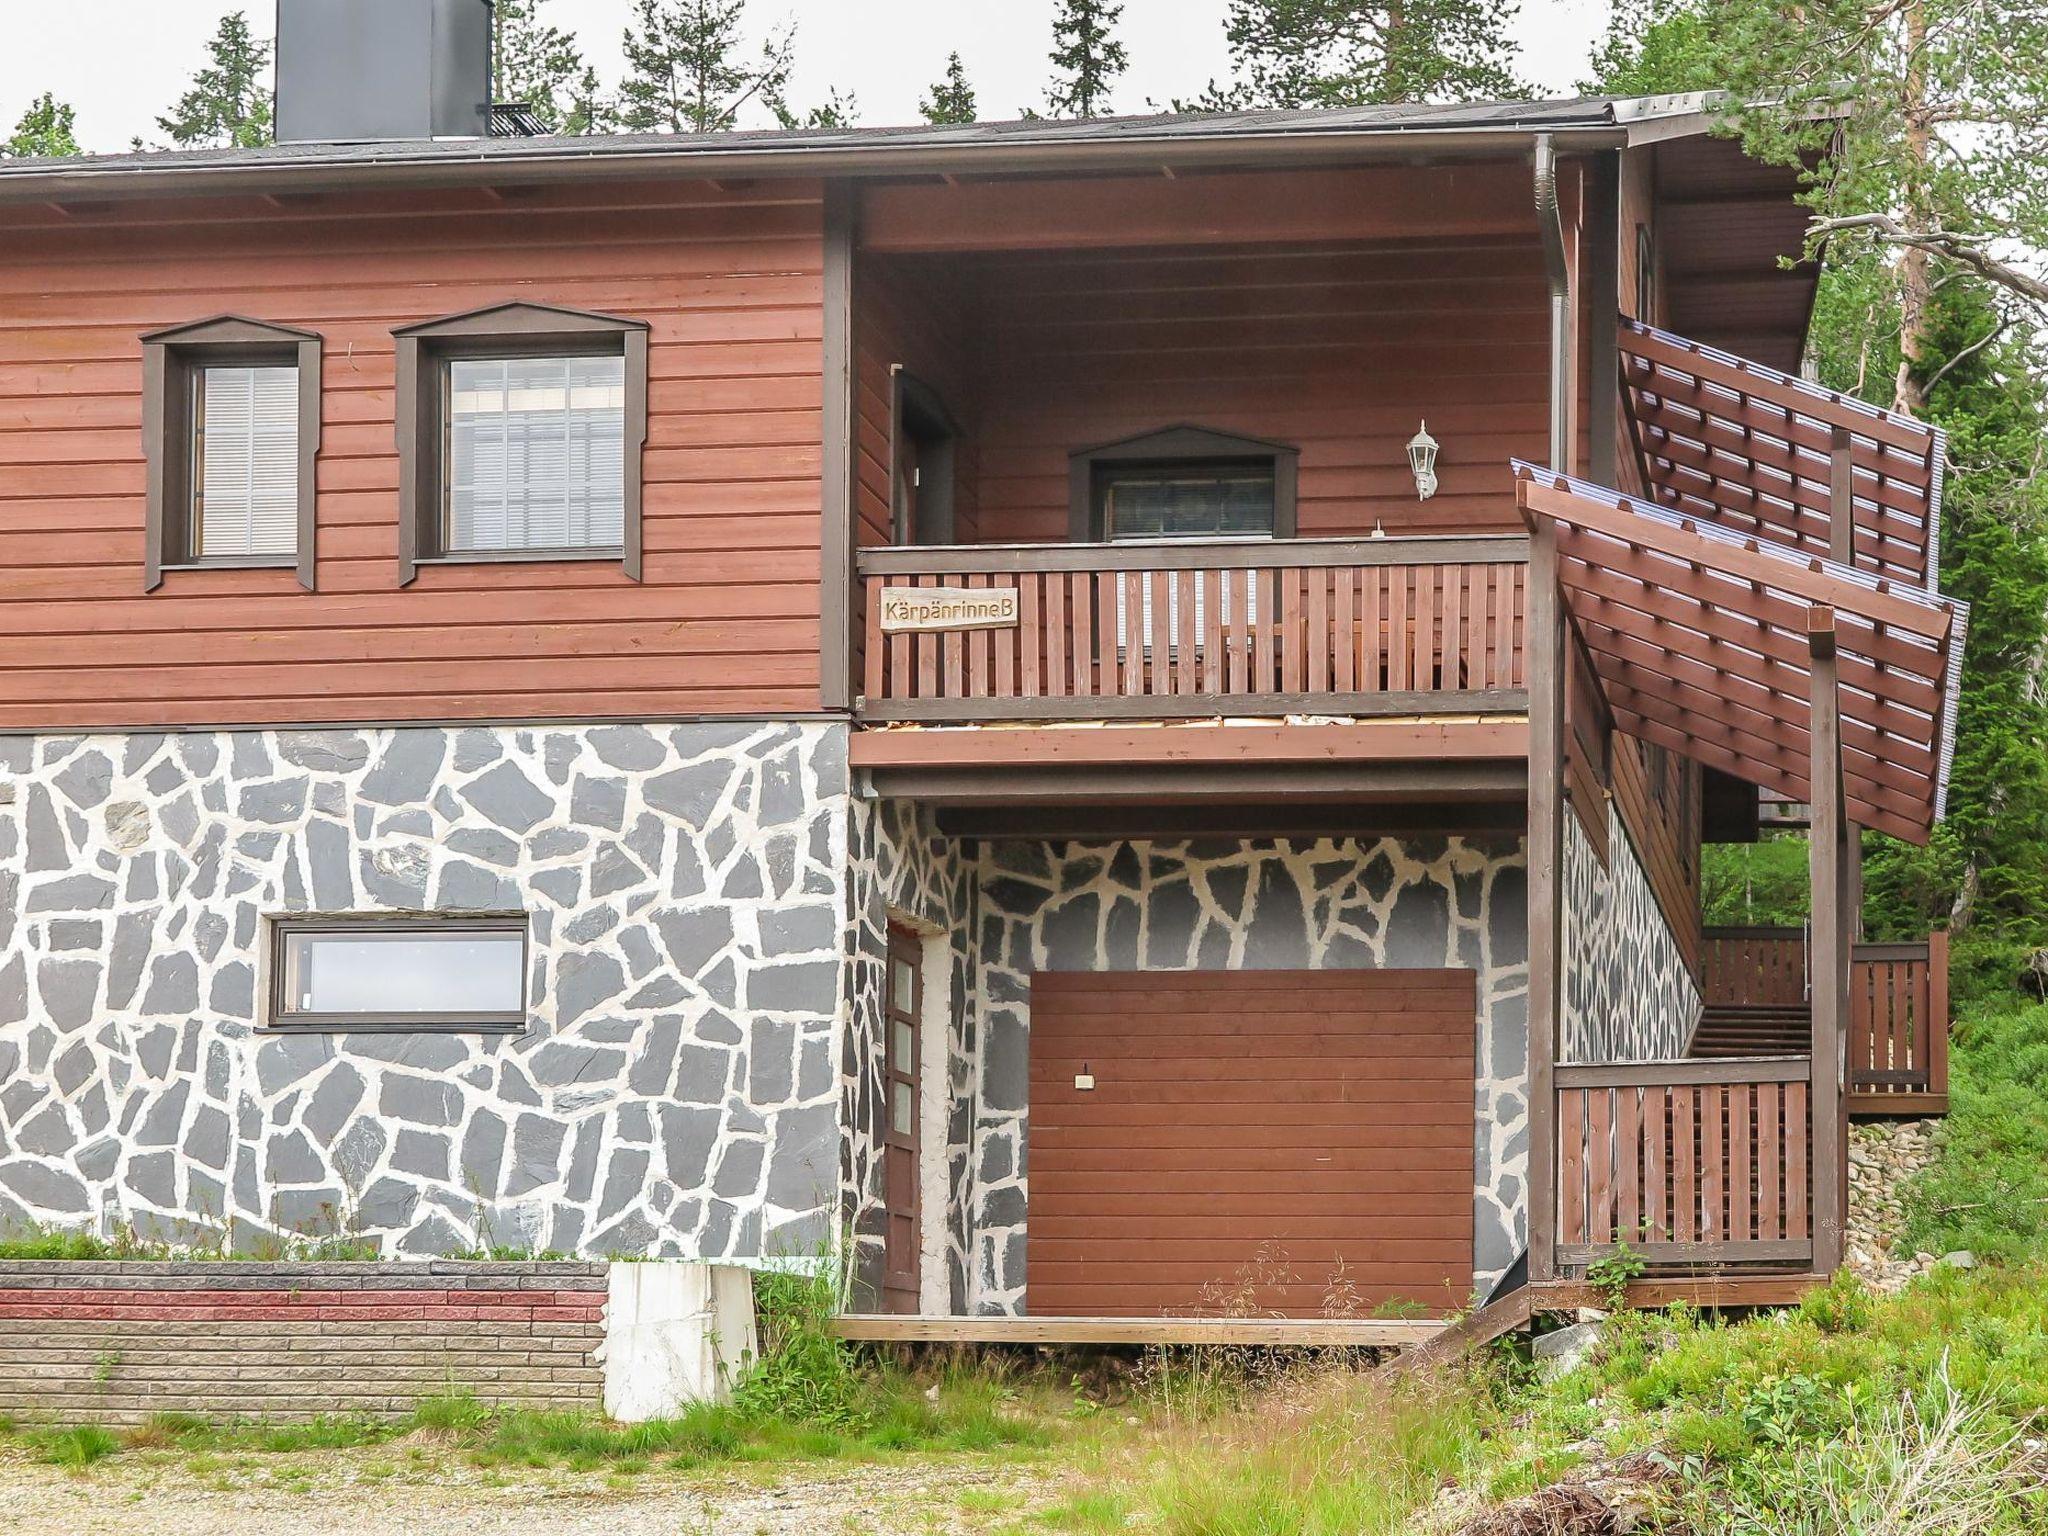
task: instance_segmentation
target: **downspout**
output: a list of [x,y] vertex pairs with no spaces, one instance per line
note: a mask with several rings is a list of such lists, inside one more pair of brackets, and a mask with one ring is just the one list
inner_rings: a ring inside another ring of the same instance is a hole
[[1534,199],[1550,287],[1550,350],[1551,354],[1549,468],[1563,473],[1569,466],[1569,406],[1572,387],[1570,286],[1556,176],[1556,161],[1551,134],[1537,134],[1534,143]]

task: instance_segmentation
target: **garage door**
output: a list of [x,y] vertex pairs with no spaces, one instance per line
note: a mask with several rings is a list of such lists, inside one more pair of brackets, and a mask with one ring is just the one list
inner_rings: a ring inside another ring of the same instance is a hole
[[1237,1310],[1309,1315],[1361,1311],[1401,1298],[1437,1309],[1465,1304],[1472,1284],[1475,978],[1470,970],[1038,973],[1031,982],[1026,1308],[1036,1316],[1193,1314]]

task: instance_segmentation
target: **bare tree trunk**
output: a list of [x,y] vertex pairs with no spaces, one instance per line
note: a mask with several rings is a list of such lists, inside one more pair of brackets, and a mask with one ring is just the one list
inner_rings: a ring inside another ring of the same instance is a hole
[[[1904,131],[1903,157],[1904,219],[1909,231],[1920,235],[1936,227],[1930,196],[1932,134],[1927,96],[1927,36],[1923,0],[1904,0],[1900,12],[1904,28],[1905,66],[1902,79]],[[1928,307],[1932,291],[1930,258],[1926,250],[1910,244],[1902,250],[1896,270],[1900,286],[1901,358],[1895,385],[1895,410],[1916,415],[1923,414],[1927,400],[1923,384],[1929,339]]]

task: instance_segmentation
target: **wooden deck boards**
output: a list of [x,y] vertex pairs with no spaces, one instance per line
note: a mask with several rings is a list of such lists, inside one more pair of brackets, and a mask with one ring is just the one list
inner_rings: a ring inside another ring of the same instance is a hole
[[1010,1343],[1015,1344],[1187,1344],[1283,1347],[1347,1347],[1402,1348],[1427,1341],[1445,1327],[1443,1318],[1385,1319],[1081,1317],[980,1317],[844,1314],[835,1320],[835,1331],[844,1339],[882,1342]]

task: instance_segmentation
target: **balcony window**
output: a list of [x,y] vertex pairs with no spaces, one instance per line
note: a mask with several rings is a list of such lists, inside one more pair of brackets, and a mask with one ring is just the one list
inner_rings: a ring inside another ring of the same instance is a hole
[[1295,536],[1298,451],[1290,445],[1189,426],[1178,426],[1075,451],[1070,457],[1069,536],[1076,543],[1161,538],[1213,539]]

